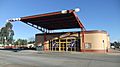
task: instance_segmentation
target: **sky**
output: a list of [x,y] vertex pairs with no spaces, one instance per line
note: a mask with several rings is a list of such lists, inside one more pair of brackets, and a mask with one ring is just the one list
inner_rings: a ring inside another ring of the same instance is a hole
[[[104,30],[108,32],[109,33],[111,42],[116,40],[120,41],[120,8],[120,0],[0,0],[0,28],[4,26],[5,26],[6,22],[7,19],[12,18],[17,18],[21,17],[34,15],[38,14],[42,14],[46,13],[59,11],[63,10],[67,10],[71,9],[80,8],[80,12],[77,13],[78,17],[79,15],[80,20],[83,24],[85,26],[86,30]],[[40,31],[30,26],[29,26],[22,22],[19,21],[11,23],[13,24],[13,29],[15,33],[14,39],[22,38],[23,39],[28,39],[32,37],[37,33],[41,33]],[[69,31],[67,30],[61,30],[64,31]],[[73,30],[68,30],[71,31]],[[78,30],[77,28],[76,30]]]

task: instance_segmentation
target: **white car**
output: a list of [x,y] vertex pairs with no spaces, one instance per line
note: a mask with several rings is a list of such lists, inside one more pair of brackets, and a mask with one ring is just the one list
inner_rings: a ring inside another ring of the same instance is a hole
[[4,49],[4,47],[2,46],[0,46],[0,49]]
[[115,46],[111,46],[112,49],[115,49]]

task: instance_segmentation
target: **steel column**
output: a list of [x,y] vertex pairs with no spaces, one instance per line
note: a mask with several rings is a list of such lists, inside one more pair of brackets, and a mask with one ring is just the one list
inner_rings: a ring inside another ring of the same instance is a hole
[[75,13],[75,11],[73,11],[73,14],[77,20],[78,23],[80,27],[82,36],[82,48],[84,53],[85,49],[84,51],[85,48],[85,38],[84,33],[85,35],[85,30],[86,30],[82,23],[80,21],[78,17]]

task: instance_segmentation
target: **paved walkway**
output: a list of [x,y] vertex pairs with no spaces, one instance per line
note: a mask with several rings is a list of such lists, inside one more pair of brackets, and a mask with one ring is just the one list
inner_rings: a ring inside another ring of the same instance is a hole
[[112,55],[104,54],[92,53],[88,53],[74,52],[70,53],[72,52],[46,52],[38,53],[37,51],[33,51],[29,50],[16,52],[10,51],[1,51],[0,49],[0,67],[120,67],[120,56],[118,55]]

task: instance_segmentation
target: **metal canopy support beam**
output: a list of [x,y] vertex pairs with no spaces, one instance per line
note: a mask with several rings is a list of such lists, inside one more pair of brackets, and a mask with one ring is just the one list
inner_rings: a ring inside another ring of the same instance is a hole
[[43,50],[46,51],[47,50],[46,47],[46,38],[47,38],[46,34],[49,33],[49,30],[36,25],[32,24],[28,23],[30,22],[25,22],[26,24],[35,28],[43,32],[44,34],[44,44],[43,42],[44,47]]
[[44,32],[49,33],[50,31],[49,30],[36,25],[32,24],[28,23],[30,22],[25,22],[26,24],[35,28],[39,30],[44,33]]
[[[77,20],[79,25],[82,32],[81,31],[82,35],[82,47],[84,53],[85,45],[85,36],[84,35],[86,30],[82,23],[80,21],[78,17],[75,13],[74,11],[73,14]],[[81,51],[81,50],[80,49],[80,51]]]
[[[43,32],[50,33],[50,30],[44,28],[36,25],[34,24],[32,24],[28,22],[23,22],[26,23],[28,25],[33,27]],[[14,18],[6,20],[6,22],[10,22],[21,21],[21,18]]]
[[[23,22],[26,23],[28,25],[33,27],[39,30],[44,33],[44,49],[46,52],[46,42],[45,44],[46,40],[46,33],[50,33],[50,31],[49,30],[36,25],[32,24],[28,22]],[[14,19],[9,19],[5,21],[7,22],[11,22],[20,21],[22,19],[20,18],[12,18]]]
[[44,33],[44,46],[43,50],[46,51],[47,50],[46,47],[46,43],[47,39],[45,38],[47,38],[46,34],[48,33]]

